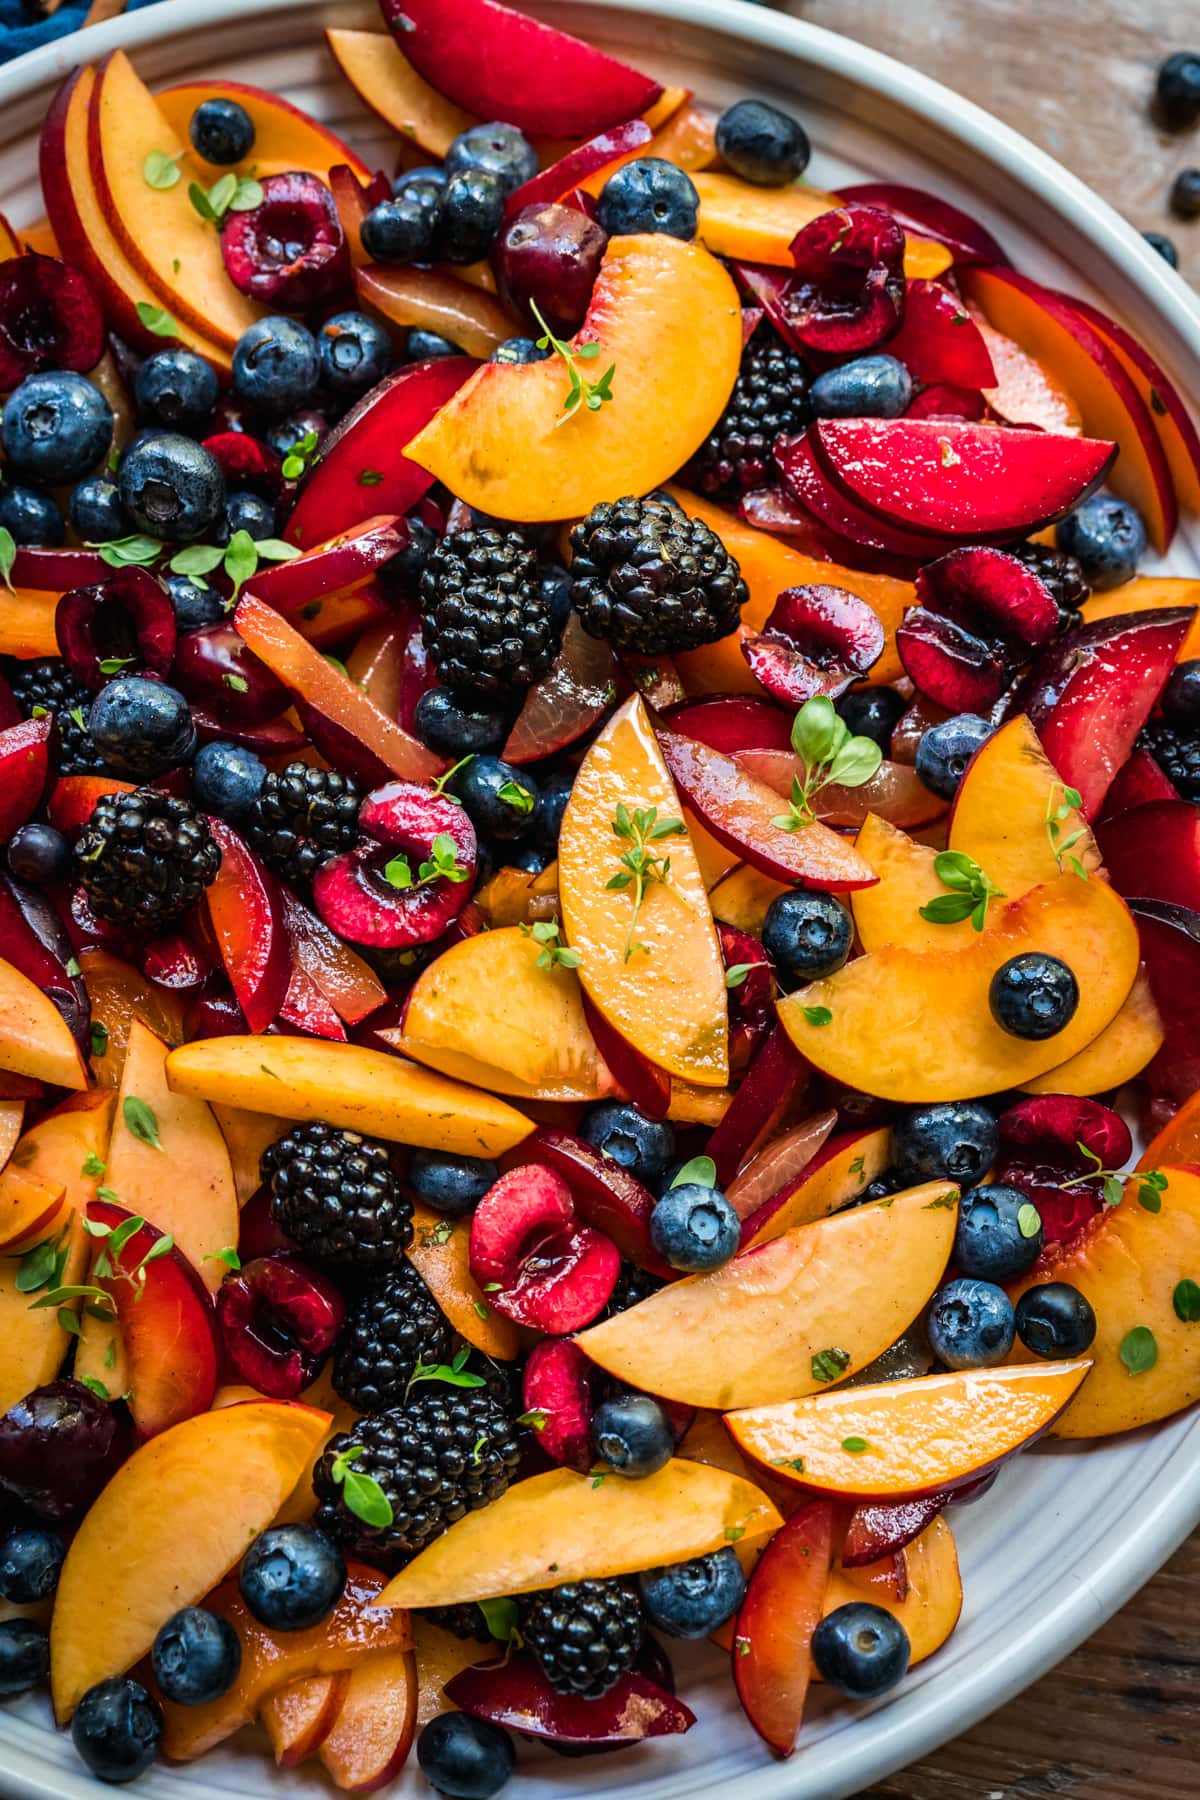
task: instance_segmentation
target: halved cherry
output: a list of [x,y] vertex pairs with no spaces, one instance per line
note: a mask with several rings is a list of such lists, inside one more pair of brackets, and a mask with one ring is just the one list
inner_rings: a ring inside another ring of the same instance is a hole
[[[366,841],[326,863],[314,878],[314,899],[321,918],[347,941],[383,950],[405,949],[433,941],[458,917],[471,894],[478,853],[474,828],[462,807],[416,783],[397,780],[374,790],[363,803],[358,820]],[[420,865],[432,861],[437,838],[450,840],[457,879],[439,873],[421,877]]]
[[225,1279],[216,1296],[216,1315],[226,1358],[237,1377],[268,1397],[282,1400],[295,1398],[316,1375],[333,1345],[345,1319],[345,1304],[337,1288],[326,1277],[292,1257],[279,1254],[254,1258]]
[[214,965],[206,950],[195,938],[180,930],[172,930],[150,940],[140,947],[140,966],[145,977],[157,985],[182,994],[196,993],[213,976]]
[[189,701],[202,702],[216,719],[254,727],[276,718],[289,706],[288,690],[250,649],[229,620],[222,620],[178,636],[171,678]]
[[797,708],[816,695],[839,696],[877,661],[885,645],[885,632],[876,612],[865,600],[847,590],[826,584],[813,584],[787,589],[779,595],[760,635],[743,638],[741,649],[756,679],[776,700]]
[[577,1210],[585,1222],[611,1238],[624,1258],[668,1280],[676,1274],[654,1251],[649,1238],[649,1218],[655,1204],[653,1195],[631,1172],[581,1138],[556,1126],[542,1126],[529,1141],[529,1150],[568,1184]]
[[621,1255],[610,1237],[577,1221],[571,1192],[563,1178],[542,1164],[525,1164],[502,1175],[480,1202],[472,1218],[470,1238],[470,1271],[493,1305],[509,1319],[555,1336],[566,1336],[595,1320],[610,1298],[620,1270]]
[[898,329],[905,310],[904,231],[890,214],[868,206],[843,206],[821,215],[802,228],[790,246],[796,272],[787,294],[787,311],[793,332],[803,347],[833,355],[859,354],[880,345]]
[[1005,660],[997,647],[965,626],[920,605],[907,611],[896,633],[896,646],[907,675],[922,694],[951,712],[986,712],[1000,697],[1006,686]]
[[841,188],[839,193],[845,201],[886,209],[906,228],[943,244],[952,252],[956,264],[1007,264],[1009,259],[993,235],[976,220],[949,201],[918,188],[890,182],[869,182]]
[[973,546],[955,550],[919,571],[916,583],[919,602],[923,606],[971,626],[995,629],[1034,648],[1050,641],[1059,629],[1059,610],[1047,585],[1033,570],[1012,553],[990,546]]
[[117,664],[122,673],[137,672],[166,678],[176,651],[177,631],[174,609],[164,584],[144,568],[129,565],[95,584],[76,588],[63,594],[55,611],[55,630],[59,649],[72,674],[92,691],[99,691],[114,671],[100,667],[102,663]]
[[103,316],[87,281],[80,271],[57,259],[31,252],[0,262],[0,391],[11,391],[28,375],[47,369],[89,372],[101,359],[105,346]]
[[592,1463],[590,1432],[592,1413],[591,1379],[593,1366],[572,1339],[556,1338],[543,1340],[532,1348],[524,1369],[522,1398],[525,1414],[533,1415],[538,1445],[553,1462],[585,1472]]
[[229,277],[240,291],[265,304],[296,310],[320,303],[349,281],[350,263],[347,242],[331,191],[316,175],[305,170],[266,176],[261,182],[263,202],[251,210],[227,213],[221,231],[222,254]]
[[266,444],[243,429],[217,431],[203,440],[203,447],[216,458],[229,487],[249,488],[276,500],[284,489],[281,458]]
[[730,1059],[742,1068],[756,1052],[769,1034],[773,1023],[774,986],[770,964],[760,941],[746,932],[723,922],[717,922],[717,928],[723,962],[728,976],[731,969],[741,972],[739,981],[729,991]]

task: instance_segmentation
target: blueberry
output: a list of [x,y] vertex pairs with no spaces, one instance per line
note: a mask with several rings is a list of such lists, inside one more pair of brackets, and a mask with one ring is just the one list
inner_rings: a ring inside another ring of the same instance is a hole
[[488,254],[503,222],[505,189],[497,177],[485,170],[475,168],[463,170],[451,176],[442,192],[436,220],[435,247],[438,258],[459,264],[473,263]]
[[994,1116],[983,1104],[973,1101],[932,1103],[909,1110],[892,1129],[893,1160],[906,1186],[947,1178],[968,1189],[981,1180],[994,1162],[1000,1143]]
[[337,1605],[346,1584],[346,1567],[341,1551],[329,1538],[311,1526],[294,1524],[270,1527],[258,1536],[242,1558],[238,1579],[242,1597],[253,1616],[269,1629],[283,1631],[310,1629],[323,1621]]
[[1016,1305],[1015,1314],[1016,1331],[1023,1345],[1035,1355],[1050,1360],[1082,1356],[1094,1342],[1097,1326],[1096,1315],[1086,1296],[1074,1286],[1059,1281],[1032,1286],[1022,1294]]
[[134,388],[138,409],[144,417],[171,430],[199,435],[210,419],[221,394],[215,369],[203,358],[185,347],[160,350],[147,358],[138,371]]
[[265,766],[250,749],[230,742],[216,741],[204,745],[196,755],[192,770],[191,792],[194,803],[200,810],[233,821],[243,818],[257,799],[266,776]]
[[525,842],[508,851],[505,857],[505,866],[536,875],[542,873],[552,858],[544,849],[532,842]]
[[353,398],[358,398],[386,375],[392,363],[391,340],[383,325],[361,312],[347,311],[333,315],[323,323],[317,335],[322,377],[326,387],[338,394]]
[[448,172],[442,164],[436,165],[422,165],[398,174],[393,183],[393,191],[397,196],[411,186],[423,183],[430,183],[438,189],[444,188],[449,178]]
[[461,133],[451,144],[445,154],[445,167],[450,178],[464,170],[481,169],[497,177],[506,195],[513,193],[536,175],[539,167],[537,153],[523,133],[510,124],[495,122],[478,124]]
[[285,457],[308,438],[314,438],[318,442],[328,429],[328,422],[324,415],[311,408],[304,408],[298,412],[275,422],[265,431],[264,440],[279,456]]
[[461,1712],[446,1712],[430,1720],[422,1729],[417,1741],[417,1759],[424,1777],[437,1792],[456,1800],[489,1800],[510,1780],[516,1763],[511,1739],[501,1727]]
[[583,1117],[580,1127],[581,1135],[607,1158],[632,1174],[647,1187],[655,1191],[676,1153],[675,1131],[668,1121],[649,1119],[633,1105],[625,1102],[603,1101],[590,1107]]
[[735,1550],[730,1546],[689,1561],[643,1571],[638,1579],[644,1607],[651,1623],[674,1638],[704,1639],[738,1612],[746,1591],[746,1581]]
[[0,1620],[0,1699],[23,1694],[47,1678],[50,1665],[49,1637],[44,1627],[22,1617]]
[[853,939],[853,924],[848,910],[828,894],[816,891],[791,891],[775,897],[768,909],[762,933],[762,946],[780,974],[794,981],[808,981],[820,979],[840,969],[847,960]]
[[1119,586],[1132,579],[1147,548],[1147,533],[1140,515],[1128,502],[1100,493],[1086,500],[1057,525],[1056,545],[1079,562],[1086,580],[1094,590],[1102,591]]
[[1153,231],[1146,231],[1141,234],[1147,243],[1171,268],[1179,270],[1179,251],[1173,240],[1164,234]]
[[168,574],[166,584],[175,612],[177,629],[182,632],[196,630],[221,621],[226,615],[220,594],[215,589],[202,585],[190,577]]
[[454,778],[451,784],[480,835],[507,843],[523,836],[529,827],[538,796],[537,784],[527,771],[504,762],[494,755],[476,755]]
[[158,1704],[141,1684],[130,1677],[119,1677],[99,1682],[84,1693],[72,1718],[71,1735],[75,1749],[92,1774],[99,1780],[115,1783],[131,1782],[156,1759],[163,1731],[163,1718]]
[[419,363],[462,354],[461,348],[440,334],[421,328],[414,328],[409,331],[406,341],[405,354],[408,362]]
[[810,400],[816,417],[836,418],[877,417],[895,419],[905,412],[912,398],[912,380],[904,364],[884,353],[857,358],[820,374],[810,386]]
[[404,264],[426,259],[431,255],[433,235],[440,208],[441,193],[430,187],[427,193],[418,183],[394,197],[383,201],[369,212],[361,223],[362,244],[376,262],[392,264]]
[[759,186],[782,187],[795,180],[806,168],[812,152],[806,131],[797,121],[773,105],[755,98],[734,103],[719,118],[716,129],[716,143],[724,162],[746,181]]
[[436,687],[427,690],[419,700],[413,714],[413,728],[416,734],[430,749],[456,760],[465,756],[502,750],[511,727],[511,711],[490,709],[479,702],[472,704],[460,699],[448,688]]
[[952,1371],[992,1366],[1004,1362],[1015,1340],[1014,1308],[1003,1289],[991,1282],[960,1277],[944,1284],[933,1296],[927,1319],[927,1336],[935,1357]]
[[224,1695],[235,1682],[241,1666],[241,1642],[236,1632],[224,1617],[195,1605],[176,1612],[159,1630],[152,1645],[151,1660],[156,1682],[166,1698],[184,1706],[208,1704]]
[[623,164],[606,182],[599,196],[597,207],[598,222],[609,236],[646,232],[671,235],[689,242],[696,236],[699,200],[696,188],[686,172],[660,158],[646,157]]
[[209,451],[183,434],[162,433],[127,451],[118,469],[118,487],[122,504],[135,530],[156,538],[186,543],[208,535],[221,515],[225,498],[225,485],[221,467]]
[[1186,730],[1200,730],[1200,659],[1190,659],[1176,664],[1161,696],[1162,711],[1168,723]]
[[836,702],[836,710],[852,734],[869,738],[880,746],[887,755],[893,729],[906,709],[906,702],[894,688],[883,686],[853,689]]
[[989,1003],[994,1022],[1011,1035],[1022,1039],[1040,1041],[1054,1036],[1062,1030],[1075,1014],[1080,993],[1075,975],[1064,961],[1047,953],[1033,951],[1021,954],[1004,962],[994,975],[989,988]]
[[114,678],[101,689],[88,712],[88,729],[105,763],[118,775],[137,782],[148,781],[174,767],[189,762],[195,751],[196,734],[188,703],[180,692],[164,683],[140,675]]
[[1171,130],[1182,130],[1200,122],[1200,52],[1179,51],[1168,56],[1159,67],[1156,83],[1156,93],[1161,119]]
[[236,490],[227,494],[224,509],[224,520],[227,533],[231,538],[237,531],[245,531],[255,542],[273,538],[276,532],[276,515],[274,506],[259,495],[248,490]]
[[1190,167],[1180,171],[1175,178],[1170,191],[1169,202],[1172,211],[1179,219],[1192,220],[1200,216],[1200,168]]
[[691,1182],[686,1182],[669,1188],[656,1203],[650,1217],[649,1231],[654,1248],[673,1268],[686,1272],[705,1272],[721,1266],[736,1252],[740,1239],[740,1221],[732,1206],[720,1190]]
[[8,843],[7,856],[9,869],[18,880],[34,885],[44,885],[70,879],[75,867],[74,856],[69,840],[52,826],[34,821],[19,828]]
[[492,353],[488,360],[497,363],[525,365],[545,360],[553,354],[550,348],[541,349],[533,338],[519,336],[505,340]]
[[63,543],[65,530],[62,513],[56,501],[49,495],[27,485],[6,483],[0,489],[0,526],[9,531],[15,543],[28,546],[57,547]]
[[250,114],[236,101],[223,97],[216,97],[202,102],[193,112],[189,125],[189,135],[194,148],[203,160],[222,166],[234,165],[249,156],[255,141],[255,127]]
[[917,774],[926,787],[945,800],[953,798],[968,764],[979,747],[993,734],[994,726],[978,715],[967,713],[957,715],[927,729],[918,742],[915,760]]
[[851,1699],[871,1699],[894,1687],[908,1670],[911,1648],[904,1626],[887,1610],[867,1602],[850,1602],[836,1609],[821,1620],[813,1634],[811,1649],[814,1662],[824,1682]]
[[574,784],[573,774],[567,770],[550,775],[543,781],[533,819],[534,840],[551,855],[556,853],[564,815]]
[[107,455],[112,439],[114,418],[107,399],[84,376],[71,372],[48,372],[28,376],[9,396],[3,407],[3,445],[12,473],[52,485],[74,482],[92,470]]
[[56,1590],[65,1552],[63,1540],[57,1533],[38,1527],[29,1527],[12,1531],[0,1544],[0,1597],[17,1604],[32,1604],[50,1598]]
[[445,1216],[459,1217],[469,1214],[499,1178],[498,1166],[491,1160],[424,1150],[413,1150],[409,1159],[407,1176],[408,1184],[421,1200]]
[[595,1410],[591,1426],[592,1441],[597,1457],[618,1473],[630,1479],[640,1479],[659,1471],[670,1459],[674,1450],[674,1435],[662,1407],[650,1397],[642,1394],[625,1394],[606,1401]]
[[89,543],[109,542],[128,534],[128,526],[116,483],[107,476],[92,476],[78,483],[70,496],[69,513],[72,526],[79,537]]
[[1040,1215],[1024,1191],[1004,1184],[988,1184],[973,1189],[962,1195],[956,1230],[954,1258],[963,1275],[1001,1283],[1016,1279],[1036,1262],[1045,1240]]
[[257,321],[240,337],[233,353],[233,380],[235,391],[250,404],[272,414],[285,414],[306,405],[320,379],[320,358],[315,339],[309,331],[287,316],[273,315]]

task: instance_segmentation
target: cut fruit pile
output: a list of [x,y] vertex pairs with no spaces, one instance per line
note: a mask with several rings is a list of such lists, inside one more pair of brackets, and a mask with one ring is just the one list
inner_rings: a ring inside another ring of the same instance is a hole
[[798,120],[752,97],[722,112],[496,0],[382,0],[380,31],[329,30],[336,68],[398,137],[394,181],[284,97],[218,79],[153,92],[121,51],[66,78],[41,131],[42,225],[0,231],[0,841],[0,1696],[42,1689],[92,1775],[120,1782],[262,1726],[281,1769],[310,1763],[351,1794],[384,1788],[413,1753],[433,1791],[488,1800],[538,1741],[573,1756],[687,1733],[699,1696],[675,1693],[671,1640],[708,1640],[766,1754],[797,1749],[811,1682],[875,1700],[948,1640],[963,1605],[952,1512],[1043,1435],[1096,1439],[1169,1419],[1200,1397],[1200,579],[1139,571],[1200,496],[1200,436],[1165,373],[1119,321],[1019,273],[986,227],[935,195],[881,181],[830,193],[804,180],[811,147]]

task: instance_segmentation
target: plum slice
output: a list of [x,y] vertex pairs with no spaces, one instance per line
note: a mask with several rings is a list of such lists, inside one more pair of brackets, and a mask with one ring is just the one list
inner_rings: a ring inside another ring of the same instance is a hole
[[865,675],[883,652],[886,632],[873,608],[863,599],[845,589],[826,584],[812,584],[787,589],[780,593],[760,635],[742,638],[741,649],[757,681],[779,702],[797,708],[816,695],[835,697],[845,692],[856,679]]
[[180,635],[175,648],[172,679],[190,702],[201,702],[216,720],[253,727],[263,725],[283,712],[290,702],[286,687],[250,649],[228,619]]
[[676,1273],[656,1254],[649,1239],[649,1218],[654,1206],[654,1196],[637,1178],[613,1159],[604,1156],[589,1142],[555,1126],[542,1126],[529,1141],[529,1147],[545,1165],[568,1183],[577,1212],[588,1224],[604,1232],[616,1244],[623,1257],[664,1279],[673,1279]]
[[881,208],[889,212],[906,228],[941,243],[951,250],[956,264],[1007,264],[1009,260],[999,243],[986,228],[952,203],[916,187],[891,182],[869,182],[840,188],[840,196],[847,202]]
[[620,158],[626,158],[650,142],[654,132],[643,118],[632,118],[572,148],[508,196],[505,202],[505,221],[509,220],[526,207],[561,201],[591,174]]
[[558,655],[547,674],[529,690],[503,750],[504,759],[517,765],[540,760],[570,746],[594,726],[615,697],[614,666],[611,648],[602,640],[585,633],[576,613],[569,615]]
[[62,595],[55,612],[55,630],[59,649],[71,672],[92,691],[98,691],[114,673],[136,672],[166,678],[176,653],[177,631],[174,609],[164,584],[146,569],[130,565],[93,585],[78,587]]
[[762,698],[740,695],[713,695],[685,701],[664,715],[672,728],[728,755],[747,749],[790,751],[791,717]]
[[571,1191],[561,1176],[542,1164],[531,1163],[509,1170],[489,1189],[472,1216],[469,1257],[471,1274],[500,1312],[515,1322],[554,1336],[566,1336],[593,1322],[608,1302],[620,1271],[621,1255],[611,1238],[577,1219]]
[[786,308],[794,336],[804,348],[832,355],[857,355],[880,346],[897,331],[904,316],[906,297],[904,274],[905,231],[890,214],[872,207],[842,206],[812,220],[798,232],[790,248],[796,271],[787,291]]
[[596,1750],[689,1731],[696,1716],[664,1686],[637,1670],[625,1674],[598,1700],[557,1693],[532,1657],[516,1652],[500,1662],[471,1666],[453,1677],[445,1686],[446,1698],[460,1709],[529,1737],[542,1739],[557,1747]]
[[999,698],[1030,647],[1039,647],[1053,639],[1059,624],[1059,608],[1044,581],[1016,556],[992,546],[961,547],[917,572],[918,606],[907,613],[896,633],[897,648],[909,676],[925,696],[953,710],[987,711]]
[[937,383],[924,388],[913,398],[904,415],[909,418],[947,418],[977,421],[983,419],[987,412],[987,402],[982,392],[973,388]]
[[349,249],[332,192],[316,175],[306,171],[291,171],[261,178],[262,203],[249,210],[227,212],[221,230],[221,248],[226,270],[235,287],[253,299],[279,309],[300,310],[325,300],[347,283],[350,273]]
[[[782,441],[775,446],[775,460],[786,489],[826,530],[856,546],[860,545],[896,559],[905,574],[912,574],[920,562],[942,557],[952,545],[952,540],[915,529],[901,528],[859,504],[837,486],[815,459],[810,433],[801,438]],[[858,559],[841,551],[841,560],[854,564]]]
[[1129,903],[1136,920],[1147,974],[1165,1029],[1165,1041],[1145,1075],[1155,1099],[1163,1097],[1180,1107],[1200,1088],[1200,913],[1171,902],[1138,898]]
[[[325,863],[313,881],[316,910],[329,927],[347,941],[382,950],[406,949],[437,939],[461,913],[471,894],[477,859],[476,832],[462,807],[441,795],[408,781],[393,781],[369,794],[360,809],[359,822],[366,841]],[[443,854],[449,873],[437,872],[438,854]]]
[[0,262],[0,391],[9,392],[27,376],[47,369],[89,372],[100,361],[106,347],[102,314],[86,278],[76,269],[52,257],[31,252]]
[[979,328],[957,295],[941,282],[915,278],[906,284],[906,303],[903,324],[887,344],[887,353],[902,362],[919,382],[944,383],[972,391],[995,386],[997,378],[987,345]]

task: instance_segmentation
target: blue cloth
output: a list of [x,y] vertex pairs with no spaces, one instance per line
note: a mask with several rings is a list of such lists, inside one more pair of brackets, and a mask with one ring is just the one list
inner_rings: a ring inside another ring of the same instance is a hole
[[[0,0],[0,62],[5,62],[79,29],[88,10],[89,0],[69,0],[50,18],[41,18],[35,6],[27,0]],[[126,11],[133,11],[142,6],[153,4],[155,0],[128,0]]]

